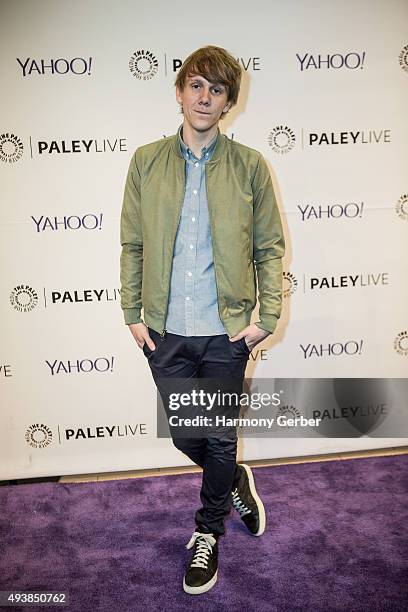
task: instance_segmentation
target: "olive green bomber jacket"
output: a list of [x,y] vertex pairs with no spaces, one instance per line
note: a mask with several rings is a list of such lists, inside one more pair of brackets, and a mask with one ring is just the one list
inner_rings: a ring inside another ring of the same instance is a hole
[[[282,299],[282,262],[285,246],[281,220],[269,171],[263,156],[257,151],[233,140],[220,133],[212,157],[205,165],[206,185],[211,231],[219,316],[230,336],[236,335],[248,325],[259,293],[259,327],[272,333],[280,316]],[[126,324],[143,322],[160,333],[164,333],[169,297],[174,245],[184,199],[185,181],[185,163],[176,135],[138,147],[131,158],[125,185],[120,222],[120,238],[122,249],[120,258],[121,304]]]

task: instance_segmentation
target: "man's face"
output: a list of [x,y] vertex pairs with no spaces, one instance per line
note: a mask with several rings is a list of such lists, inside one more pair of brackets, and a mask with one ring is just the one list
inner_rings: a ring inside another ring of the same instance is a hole
[[192,128],[199,132],[204,132],[210,129],[217,124],[222,114],[228,111],[231,106],[227,101],[227,91],[224,85],[210,82],[200,75],[188,75],[183,91],[176,87],[176,98],[178,103],[182,103],[184,118]]

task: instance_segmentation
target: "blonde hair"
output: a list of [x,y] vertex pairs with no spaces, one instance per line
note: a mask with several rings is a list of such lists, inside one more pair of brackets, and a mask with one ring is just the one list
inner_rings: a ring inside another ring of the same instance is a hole
[[[208,45],[197,50],[190,54],[183,63],[181,68],[176,77],[175,84],[182,92],[188,77],[194,74],[204,77],[207,81],[224,85],[227,91],[228,101],[232,106],[237,103],[241,80],[242,73],[242,69],[238,61],[227,51],[223,48],[211,45]],[[227,114],[223,112],[223,117]]]

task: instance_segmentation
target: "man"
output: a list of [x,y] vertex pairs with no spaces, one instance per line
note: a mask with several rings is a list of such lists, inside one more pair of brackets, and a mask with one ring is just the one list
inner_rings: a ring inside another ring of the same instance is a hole
[[[132,156],[126,181],[121,218],[121,304],[125,320],[139,348],[144,351],[168,416],[169,383],[173,378],[192,389],[192,380],[223,380],[225,389],[241,392],[246,367],[251,349],[274,331],[281,311],[281,285],[284,242],[281,221],[267,164],[260,153],[221,134],[217,124],[237,102],[241,78],[240,64],[224,49],[209,45],[192,53],[184,62],[176,78],[176,98],[183,114],[183,122],[176,135],[139,147]],[[184,591],[193,594],[205,593],[216,583],[218,572],[218,538],[224,534],[224,520],[233,505],[250,533],[259,537],[265,529],[265,510],[256,490],[250,467],[236,463],[237,434],[235,427],[213,428],[209,427],[203,437],[178,437],[171,428],[174,445],[204,470],[200,496],[203,507],[195,514],[196,529],[186,547],[195,549],[183,581]],[[259,321],[251,324],[251,314],[256,304],[257,284],[259,292]],[[232,407],[234,414],[239,414],[239,404]]]

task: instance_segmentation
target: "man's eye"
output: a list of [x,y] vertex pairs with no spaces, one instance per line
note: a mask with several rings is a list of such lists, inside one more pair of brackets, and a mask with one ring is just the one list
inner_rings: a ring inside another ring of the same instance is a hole
[[197,88],[199,87],[199,84],[195,83],[196,84],[192,84],[192,87],[196,89]]
[[218,88],[213,88],[213,92],[216,94],[221,93],[221,90]]

